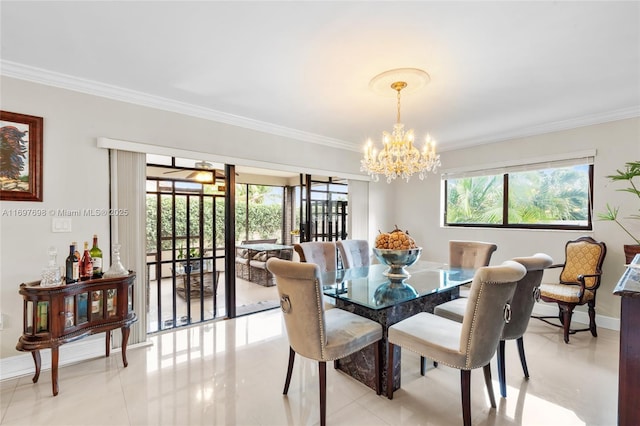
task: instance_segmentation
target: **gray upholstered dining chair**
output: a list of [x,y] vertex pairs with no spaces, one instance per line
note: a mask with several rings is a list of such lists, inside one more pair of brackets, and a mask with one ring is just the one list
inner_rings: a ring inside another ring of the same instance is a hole
[[[449,240],[449,266],[454,267],[472,269],[476,269],[489,265],[492,255],[497,249],[497,245],[489,242],[457,240]],[[459,287],[459,294],[461,298],[467,298],[470,291],[470,287],[467,285]],[[425,375],[426,369],[426,361],[425,357],[421,357],[420,362],[420,369],[421,375]],[[437,365],[436,361],[433,365]]]
[[[483,267],[477,270],[473,279],[464,318],[462,323],[425,312],[419,313],[388,327],[388,370],[392,368],[394,362],[393,357],[395,344],[445,365],[461,370],[461,385],[463,416],[464,425],[471,425],[470,382],[472,369],[483,367],[486,386],[492,407],[496,407],[491,380],[490,362],[496,351],[505,323],[510,318],[510,304],[518,281],[525,277],[526,269],[521,264],[513,261],[506,261],[502,265]],[[389,376],[387,387],[387,397],[393,399],[393,379]]]
[[378,323],[341,309],[324,310],[319,266],[311,263],[302,263],[272,258],[267,261],[267,268],[275,277],[290,347],[288,369],[283,394],[288,393],[296,353],[319,362],[320,409],[320,424],[324,426],[326,422],[326,362],[339,360],[368,346],[374,344],[375,359],[376,393],[381,394],[380,365],[382,345],[382,326]]
[[327,242],[313,241],[313,242],[294,243],[294,250],[298,253],[301,262],[313,263],[319,266],[321,272],[332,271],[337,270],[337,250],[335,242]]
[[[531,314],[539,293],[539,287],[545,270],[552,265],[553,261],[551,257],[542,253],[537,253],[529,257],[520,257],[512,259],[525,267],[527,271],[526,275],[518,282],[511,305],[511,320],[505,326],[498,346],[498,372],[501,396],[506,398],[505,357],[505,340],[516,340],[520,359],[525,378],[529,379],[529,374],[524,349],[523,336],[527,328]],[[434,314],[462,323],[469,299],[465,298],[460,298],[442,304],[435,307]]]
[[[335,242],[315,242],[306,242],[294,244],[294,249],[300,258],[300,262],[317,264],[321,272],[334,271],[338,270],[337,257],[337,248]],[[324,298],[324,306],[327,310],[335,307],[335,300],[330,297],[326,296]]]
[[489,265],[492,255],[497,249],[497,245],[489,242],[455,240],[451,240],[449,243],[449,262],[450,266],[478,269],[477,268]]
[[[449,240],[449,266],[474,269],[489,265],[492,255],[497,249],[497,245],[489,242],[456,240]],[[468,297],[469,288],[465,286],[460,289],[460,297]]]
[[343,268],[354,268],[368,266],[371,264],[371,251],[367,240],[338,240],[336,243],[337,248],[342,260]]

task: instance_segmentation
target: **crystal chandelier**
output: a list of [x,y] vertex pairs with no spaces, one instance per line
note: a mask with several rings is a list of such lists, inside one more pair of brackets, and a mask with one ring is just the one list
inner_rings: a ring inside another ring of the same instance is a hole
[[[361,161],[361,171],[366,172],[375,181],[379,181],[379,175],[385,175],[388,184],[397,177],[404,179],[408,182],[410,177],[416,172],[422,181],[428,172],[435,173],[440,165],[440,158],[435,149],[435,141],[428,134],[422,152],[414,146],[414,133],[413,129],[405,131],[400,119],[401,91],[409,85],[406,81],[392,81],[390,87],[397,92],[397,119],[392,133],[383,132],[383,146],[379,154],[370,139],[365,147],[364,157]],[[386,72],[374,77],[370,85],[373,89],[381,84],[388,85],[388,78],[404,77],[408,80],[417,77],[416,82],[426,84],[429,78],[425,71],[414,69],[399,69]]]

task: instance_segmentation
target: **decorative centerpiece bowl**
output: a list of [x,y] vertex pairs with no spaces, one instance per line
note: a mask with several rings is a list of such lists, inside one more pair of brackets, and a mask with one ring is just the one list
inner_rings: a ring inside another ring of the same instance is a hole
[[384,249],[372,248],[373,252],[379,261],[383,264],[389,266],[389,269],[383,273],[383,274],[393,280],[403,280],[411,276],[405,269],[406,268],[414,264],[419,258],[423,249],[419,247],[417,248],[399,250],[391,249]]
[[390,279],[378,287],[375,291],[373,297],[374,303],[378,306],[390,305],[399,301],[414,299],[418,294],[416,290],[404,281],[411,276],[405,269],[415,263],[419,258],[421,254],[422,248],[405,249],[401,250],[373,248],[373,252],[382,264],[389,266],[389,269],[382,273]]

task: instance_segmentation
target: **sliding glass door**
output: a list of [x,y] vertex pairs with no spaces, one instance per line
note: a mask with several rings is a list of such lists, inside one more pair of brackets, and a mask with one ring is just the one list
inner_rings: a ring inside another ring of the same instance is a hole
[[147,183],[147,262],[149,275],[148,284],[148,302],[149,310],[148,333],[184,325],[192,324],[212,319],[224,314],[223,298],[219,298],[221,267],[224,256],[224,197],[211,185],[174,179],[148,178]]

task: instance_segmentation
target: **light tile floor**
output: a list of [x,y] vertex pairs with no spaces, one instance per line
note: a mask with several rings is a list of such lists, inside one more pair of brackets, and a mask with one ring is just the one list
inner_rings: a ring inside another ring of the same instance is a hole
[[[279,300],[276,285],[267,287],[236,277],[236,315],[239,316],[272,308],[279,305]],[[162,283],[162,292],[161,299],[163,330],[172,329],[173,315],[172,306],[173,296],[172,278],[163,278]],[[158,332],[158,288],[157,281],[152,280],[149,289],[149,308],[147,316],[149,322],[148,333]],[[204,317],[200,318],[200,298],[197,294],[191,300],[191,313],[192,323],[210,320],[214,318],[213,305],[213,296],[204,297]],[[217,319],[226,316],[225,295],[225,275],[223,271],[220,275],[216,300],[217,308]],[[187,312],[187,301],[182,297],[175,294],[176,308],[176,316],[178,325],[185,325],[188,317]]]
[[[153,336],[152,345],[128,350],[129,367],[123,368],[120,353],[60,368],[60,395],[52,397],[50,372],[44,370],[37,385],[28,376],[1,382],[1,425],[313,425],[319,422],[317,363],[298,356],[288,397],[282,395],[288,355],[288,345],[280,310],[272,310],[231,320],[214,322]],[[618,332],[600,328],[598,339],[585,332],[574,335],[568,345],[563,342],[560,330],[532,319],[525,340],[531,380],[523,380],[515,342],[507,342],[507,370],[508,398],[499,398],[495,358],[493,362],[494,386],[498,404],[497,409],[490,409],[481,370],[472,372],[472,419],[475,425],[616,425],[617,419]],[[328,368],[328,425],[457,425],[462,423],[459,372],[444,366],[430,369],[425,377],[419,375],[419,356],[404,350],[402,356],[402,386],[391,401],[333,368]]]

